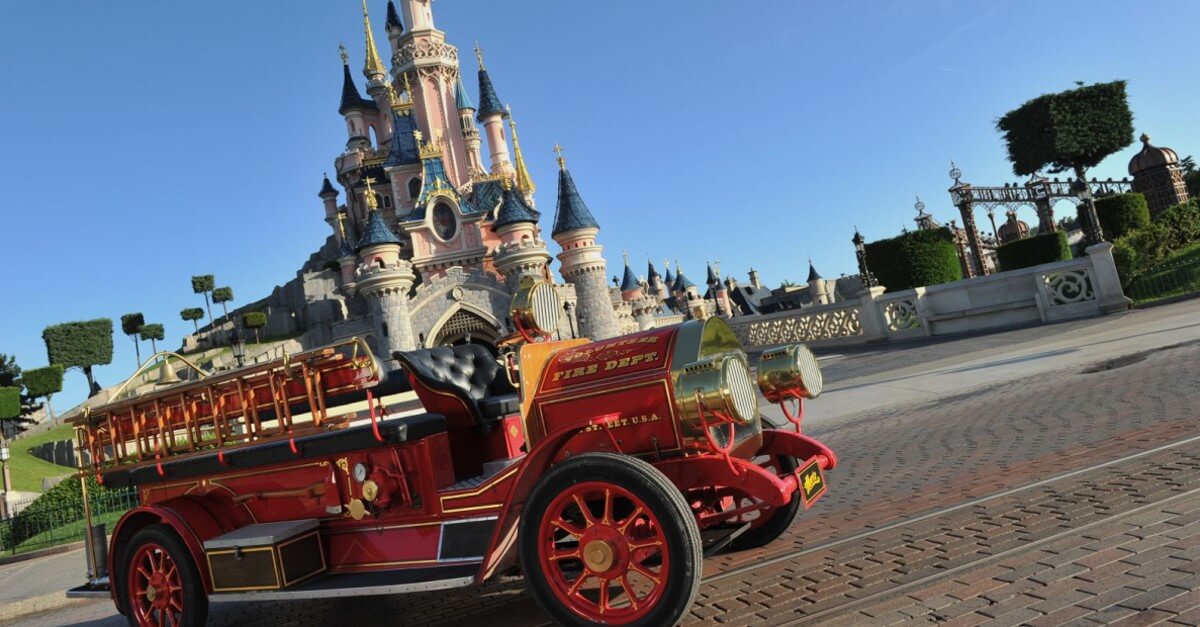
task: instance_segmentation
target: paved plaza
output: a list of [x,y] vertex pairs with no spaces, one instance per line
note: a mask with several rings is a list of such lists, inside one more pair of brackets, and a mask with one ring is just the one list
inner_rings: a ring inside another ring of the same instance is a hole
[[[805,430],[829,444],[842,457],[825,498],[799,518],[792,531],[761,550],[721,555],[706,561],[705,580],[687,624],[778,625],[795,623],[849,625],[933,622],[961,625],[1065,624],[1074,621],[1132,624],[1200,622],[1200,299],[1116,316],[950,340],[825,352],[828,395],[810,404]],[[210,621],[213,625],[416,625],[437,624],[540,625],[548,623],[517,577],[477,589],[396,597],[340,599],[292,603],[213,604]],[[123,625],[108,601],[84,601],[21,619],[27,625]],[[30,563],[0,567],[0,582],[20,578],[14,572]]]

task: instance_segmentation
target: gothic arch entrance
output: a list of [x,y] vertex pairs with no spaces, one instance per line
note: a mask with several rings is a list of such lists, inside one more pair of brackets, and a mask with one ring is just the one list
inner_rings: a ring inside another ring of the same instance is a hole
[[485,345],[494,350],[500,335],[495,325],[473,310],[464,307],[456,310],[441,322],[440,326],[430,334],[431,340],[426,342],[428,347],[460,345],[470,343]]

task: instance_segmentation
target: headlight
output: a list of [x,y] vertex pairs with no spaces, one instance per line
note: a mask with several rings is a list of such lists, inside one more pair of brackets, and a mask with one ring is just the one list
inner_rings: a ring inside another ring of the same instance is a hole
[[532,335],[550,335],[558,326],[559,316],[561,308],[557,292],[549,283],[528,277],[523,277],[513,297],[510,312],[512,320],[522,329]]
[[681,411],[681,417],[697,429],[701,428],[701,410],[711,426],[718,418],[711,412],[718,412],[740,425],[749,424],[758,419],[758,403],[749,368],[742,356],[727,354],[702,359],[684,367],[674,388]]
[[764,397],[769,401],[774,403],[789,398],[815,398],[820,395],[823,387],[823,378],[815,357],[808,348],[800,344],[795,344],[782,347],[765,352],[761,355],[758,366],[757,384]]

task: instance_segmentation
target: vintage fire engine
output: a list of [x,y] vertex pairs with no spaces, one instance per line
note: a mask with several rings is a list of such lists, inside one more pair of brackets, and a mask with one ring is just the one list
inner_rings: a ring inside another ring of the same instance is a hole
[[[698,320],[601,341],[548,339],[561,309],[551,286],[527,280],[514,298],[512,317],[518,332],[495,354],[473,344],[394,354],[425,412],[390,416],[380,398],[382,370],[364,342],[356,340],[211,375],[195,367],[186,379],[139,395],[121,393],[72,422],[91,461],[81,474],[109,487],[135,486],[140,502],[115,525],[108,546],[92,546],[92,564],[110,564],[108,578],[96,567],[87,589],[104,590],[133,625],[203,625],[210,602],[380,595],[471,586],[519,570],[545,612],[562,624],[670,625],[687,611],[699,586],[704,554],[761,546],[777,537],[826,490],[824,472],[838,463],[832,450],[800,432],[801,403],[820,394],[823,379],[811,352],[797,344],[761,354],[756,377],[729,326],[721,319]],[[793,426],[766,429],[759,412],[759,390],[768,401],[782,403]],[[170,377],[165,353],[138,370],[158,365]]]

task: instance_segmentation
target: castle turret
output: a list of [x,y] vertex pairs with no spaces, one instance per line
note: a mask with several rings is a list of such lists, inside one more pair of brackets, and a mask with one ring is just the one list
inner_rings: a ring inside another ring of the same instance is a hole
[[1170,148],[1153,146],[1150,142],[1150,136],[1144,133],[1139,137],[1144,147],[1129,161],[1128,170],[1133,179],[1132,187],[1134,191],[1142,193],[1145,197],[1152,217],[1156,216],[1170,207],[1187,201],[1189,197],[1177,153]]
[[392,103],[389,97],[390,85],[387,71],[377,50],[368,13],[366,0],[362,0],[362,5],[365,36],[365,57],[363,73],[367,80],[366,89],[368,94],[376,104],[377,111],[381,112],[376,123],[377,147],[382,146],[391,139],[392,132],[391,117],[385,115]]
[[653,297],[658,300],[663,300],[668,296],[667,292],[664,288],[662,276],[659,273],[651,260],[648,260],[647,285],[648,295]]
[[506,112],[497,95],[484,64],[482,48],[476,43],[475,50],[480,69],[478,73],[480,105],[477,114],[477,120],[484,125],[490,152],[490,172],[495,173],[508,173],[512,171],[503,122]]
[[367,300],[375,327],[374,347],[378,355],[386,356],[385,361],[394,367],[391,356],[394,351],[416,350],[417,344],[411,325],[408,306],[409,296],[415,277],[410,263],[400,258],[401,241],[390,230],[379,213],[372,185],[375,181],[368,177],[366,181],[367,189],[365,196],[369,214],[363,234],[357,245],[357,253],[360,261],[356,273],[356,288]]
[[622,280],[620,286],[622,300],[629,302],[641,299],[645,295],[644,290],[636,275],[630,267],[629,262],[628,254],[624,253],[624,268]]
[[405,84],[407,99],[402,98],[392,90],[391,100],[393,136],[389,146],[389,153],[383,164],[383,169],[388,175],[392,190],[397,217],[403,220],[413,210],[421,189],[421,175],[422,165],[417,136],[419,132],[409,85],[405,74]]
[[339,46],[340,54],[343,64],[343,84],[340,105],[338,111],[346,120],[348,133],[347,150],[364,149],[371,149],[370,130],[377,118],[379,109],[375,102],[362,97],[354,83],[349,67],[349,56],[344,46]]
[[727,284],[721,280],[719,266],[719,262],[708,265],[708,280],[713,297],[716,304],[718,314],[727,318],[732,317],[732,305]]
[[455,95],[456,105],[460,115],[460,128],[467,154],[469,172],[473,178],[483,175],[487,172],[482,162],[481,151],[481,136],[475,124],[475,106],[471,101],[462,82],[461,75],[456,79],[456,91]]
[[541,280],[548,280],[548,265],[551,259],[545,241],[541,238],[537,223],[541,215],[526,204],[518,190],[514,189],[508,179],[502,181],[503,189],[503,198],[493,226],[501,241],[493,259],[496,269],[503,274],[510,289],[515,290],[522,276],[531,276]]
[[677,260],[676,265],[677,274],[673,290],[677,301],[692,319],[705,319],[708,313],[703,299],[696,285],[686,277],[680,265]]
[[357,255],[354,248],[351,244],[345,228],[346,212],[337,212],[336,218],[337,230],[340,241],[340,245],[335,257],[339,266],[343,292],[352,297],[356,292],[357,278],[356,270],[357,260]]
[[595,240],[600,227],[579,195],[572,177],[566,168],[561,147],[555,146],[559,167],[558,201],[552,237],[563,249],[558,258],[561,264],[560,272],[565,280],[575,286],[578,301],[577,310],[580,335],[596,340],[607,339],[620,333],[606,281],[606,263],[601,254],[603,249]]
[[823,305],[831,302],[827,283],[817,271],[810,257],[809,262],[809,272],[807,281],[811,298],[814,305]]
[[389,0],[387,4],[387,9],[385,26],[391,50],[393,56],[398,49],[400,44],[400,39],[404,33],[404,28],[393,1]]
[[333,228],[337,231],[337,199],[338,193],[328,178],[326,173],[323,178],[323,182],[318,195],[322,200],[324,206],[325,216],[325,221]]

